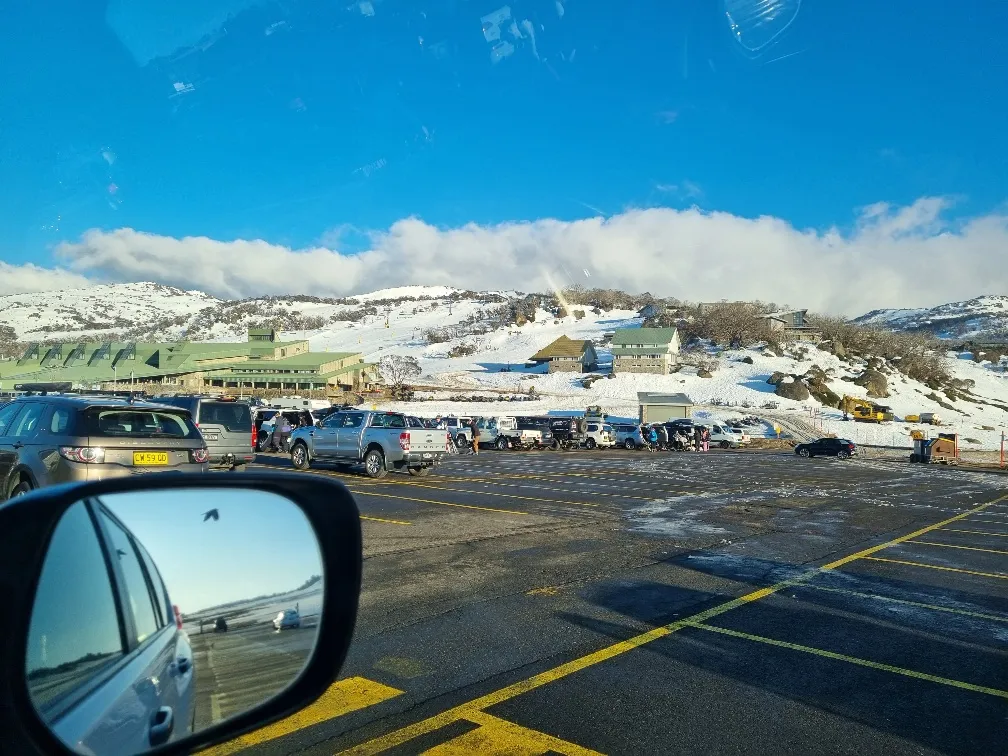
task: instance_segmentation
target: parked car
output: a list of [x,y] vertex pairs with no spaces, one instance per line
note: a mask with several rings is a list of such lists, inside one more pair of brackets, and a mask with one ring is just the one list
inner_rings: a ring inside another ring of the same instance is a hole
[[183,630],[158,569],[145,548],[114,514],[95,498],[72,505],[55,527],[36,591],[29,629],[26,655],[27,689],[41,718],[61,741],[87,753],[143,753],[154,747],[182,739],[191,734],[195,701],[195,659],[187,634]]
[[609,424],[596,421],[589,421],[586,425],[586,429],[582,443],[584,447],[588,449],[603,448],[610,448],[616,445],[616,436],[613,427]]
[[277,616],[273,619],[273,625],[276,630],[296,628],[300,628],[300,617],[297,609],[287,609],[279,612]]
[[390,469],[406,469],[412,475],[426,475],[434,465],[439,463],[447,451],[444,431],[422,428],[410,428],[404,415],[392,412],[343,410],[331,414],[317,427],[301,427],[291,435],[291,460],[296,469],[305,470],[316,460],[363,465],[367,476],[374,478],[384,477]]
[[257,418],[256,447],[258,451],[272,450],[285,452],[289,450],[289,445],[281,443],[281,439],[277,438],[274,432],[280,417],[286,418],[292,429],[315,426],[318,422],[311,410],[290,410],[270,409],[259,412],[264,417],[261,421]]
[[546,418],[526,416],[526,417],[515,417],[513,426],[506,429],[501,429],[501,433],[507,436],[511,448],[520,448],[525,449],[554,447],[553,435],[550,426],[550,419]]
[[448,433],[449,432],[459,448],[471,446],[472,436],[470,426],[472,417],[461,417],[449,416],[441,418]]
[[722,426],[727,430],[733,433],[738,438],[740,445],[751,443],[751,437],[741,427],[731,426]]
[[827,437],[807,443],[798,444],[794,450],[796,455],[807,458],[817,456],[833,456],[843,459],[848,458],[856,453],[856,444],[846,439]]
[[703,424],[710,431],[710,444],[725,449],[739,447],[742,442],[740,434],[736,434],[728,425],[718,422]]
[[218,617],[214,624],[214,632],[217,633],[224,632],[228,632],[228,625],[226,619],[223,617]]
[[157,402],[187,409],[206,441],[211,466],[240,470],[247,464],[254,461],[254,453],[257,447],[254,437],[255,429],[250,405],[246,402],[217,396],[199,395],[158,396]]
[[645,446],[645,440],[640,425],[624,424],[616,424],[612,426],[614,430],[616,445],[621,446],[627,449],[639,449]]
[[208,446],[187,411],[179,408],[108,397],[65,395],[36,395],[19,398],[0,407],[0,501],[45,486],[73,481],[98,480],[144,472],[180,471],[201,472],[207,470]]

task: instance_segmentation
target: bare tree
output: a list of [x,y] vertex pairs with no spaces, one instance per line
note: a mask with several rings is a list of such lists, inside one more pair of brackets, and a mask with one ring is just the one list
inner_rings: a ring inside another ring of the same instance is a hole
[[416,358],[407,355],[387,354],[380,359],[378,369],[382,378],[392,389],[394,394],[400,395],[407,384],[420,376],[422,371]]
[[0,325],[0,358],[7,359],[20,356],[23,345],[19,344],[16,331],[11,327],[7,325]]

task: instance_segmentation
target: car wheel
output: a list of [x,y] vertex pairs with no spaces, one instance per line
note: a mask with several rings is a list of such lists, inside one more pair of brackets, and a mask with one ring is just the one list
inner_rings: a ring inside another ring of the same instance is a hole
[[499,436],[495,444],[496,448],[501,451],[508,449],[508,443],[507,438],[503,436]]
[[30,482],[21,480],[11,491],[8,498],[14,498],[28,493],[33,490]]
[[838,459],[846,459],[850,457],[850,452],[846,450],[840,450],[837,454]]
[[419,466],[421,467],[409,467],[408,470],[409,474],[413,476],[422,477],[429,475],[431,468],[429,467]]
[[310,463],[306,445],[302,442],[298,442],[294,447],[291,453],[291,458],[293,466],[299,470],[305,470],[309,468]]
[[726,449],[730,448],[731,444],[727,441],[721,441],[720,444],[720,448],[725,449]]
[[632,450],[636,449],[636,445],[632,438],[627,438],[624,443],[624,447],[628,450]]
[[797,452],[798,455],[804,458],[809,458],[812,456],[807,448],[800,448]]
[[916,463],[920,461],[919,455],[915,454],[917,453],[912,453],[909,457],[909,461],[912,463]]
[[595,449],[597,444],[593,438],[588,438],[585,443],[585,447],[590,450]]
[[561,450],[561,442],[557,439],[554,438],[551,444],[551,449],[555,451]]
[[365,454],[364,463],[365,471],[367,476],[376,479],[385,477],[387,473],[384,458],[382,452],[377,449],[372,449]]

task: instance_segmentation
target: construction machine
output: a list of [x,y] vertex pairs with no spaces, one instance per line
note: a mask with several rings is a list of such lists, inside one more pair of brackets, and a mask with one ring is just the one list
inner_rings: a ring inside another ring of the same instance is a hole
[[941,433],[934,439],[925,438],[922,432],[917,431],[911,434],[914,442],[914,450],[910,457],[910,462],[933,463],[939,463],[953,465],[958,464],[960,460],[957,434],[951,433]]
[[890,407],[848,395],[844,395],[841,408],[844,413],[844,419],[852,418],[856,421],[880,423],[894,421],[894,415]]
[[909,414],[904,417],[904,421],[910,423],[917,423],[937,426],[942,425],[940,417],[936,413],[926,412],[918,414]]

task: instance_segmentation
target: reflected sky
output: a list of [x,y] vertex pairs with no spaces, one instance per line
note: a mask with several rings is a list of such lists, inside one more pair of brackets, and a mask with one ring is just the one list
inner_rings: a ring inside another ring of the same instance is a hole
[[[148,551],[160,571],[171,600],[184,613],[192,613],[218,604],[295,589],[313,575],[322,574],[318,543],[310,524],[297,506],[276,494],[246,489],[218,489],[126,492],[104,496],[101,501],[121,519]],[[203,519],[210,510],[216,510],[218,518]]]

